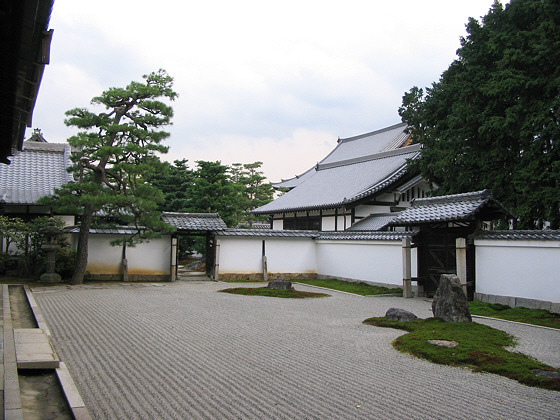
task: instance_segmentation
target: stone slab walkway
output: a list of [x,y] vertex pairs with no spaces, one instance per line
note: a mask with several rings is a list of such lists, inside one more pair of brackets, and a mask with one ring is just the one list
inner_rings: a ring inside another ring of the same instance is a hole
[[[440,419],[551,419],[560,417],[560,393],[527,387],[497,375],[472,373],[468,370],[437,365],[399,353],[390,344],[401,332],[361,324],[368,317],[383,316],[389,307],[398,307],[412,311],[420,317],[431,316],[430,301],[392,297],[363,297],[334,292],[326,299],[292,300],[216,293],[232,284],[203,282],[180,282],[161,284],[61,286],[32,290],[50,328],[58,354],[65,362],[93,418],[98,419],[185,419],[374,419]],[[507,324],[507,331],[519,337],[521,349],[559,367],[560,332]],[[298,284],[299,290],[314,290]]]

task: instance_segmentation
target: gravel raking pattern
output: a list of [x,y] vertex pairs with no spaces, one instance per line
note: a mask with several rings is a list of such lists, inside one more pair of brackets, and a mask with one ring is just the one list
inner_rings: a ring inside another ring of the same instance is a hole
[[[233,295],[216,292],[236,285],[210,282],[180,282],[163,284],[106,285],[38,288],[33,291],[54,337],[59,355],[66,363],[93,418],[100,419],[311,419],[560,419],[560,393],[529,387],[496,375],[473,373],[469,370],[437,365],[397,352],[390,343],[403,332],[361,324],[365,318],[383,316],[389,307],[398,307],[412,311],[420,317],[431,317],[431,304],[428,300],[391,297],[363,297],[333,292],[329,298],[298,300]],[[552,364],[559,365],[560,332],[508,324],[505,329],[518,337],[523,351]],[[504,323],[488,321],[494,327],[501,328]],[[299,290],[317,290],[297,284]]]

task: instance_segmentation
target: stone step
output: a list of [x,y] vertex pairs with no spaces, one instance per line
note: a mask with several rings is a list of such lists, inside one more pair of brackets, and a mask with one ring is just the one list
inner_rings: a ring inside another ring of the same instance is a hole
[[59,367],[59,359],[48,337],[42,329],[38,328],[27,328],[23,329],[13,329],[16,354],[16,360],[18,369],[55,369]]

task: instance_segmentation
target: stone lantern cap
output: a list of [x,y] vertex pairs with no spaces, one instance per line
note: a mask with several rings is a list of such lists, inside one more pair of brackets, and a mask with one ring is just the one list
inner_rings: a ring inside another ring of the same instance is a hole
[[[46,250],[46,249],[56,245],[56,239],[61,233],[62,235],[62,230],[57,227],[54,219],[50,218],[46,226],[40,229],[39,228],[39,233],[46,235],[46,244],[41,247]],[[55,247],[58,248],[58,246]]]
[[56,236],[61,234],[62,230],[57,227],[56,224],[55,220],[52,218],[50,218],[46,226],[40,229],[39,228],[39,232],[48,236]]

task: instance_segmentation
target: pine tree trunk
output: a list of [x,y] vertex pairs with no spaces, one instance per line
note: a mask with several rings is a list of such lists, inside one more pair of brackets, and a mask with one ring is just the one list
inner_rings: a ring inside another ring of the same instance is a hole
[[81,219],[80,231],[78,235],[77,258],[76,265],[71,282],[73,284],[83,284],[85,274],[88,260],[88,239],[93,213],[93,209],[91,206],[87,206]]

